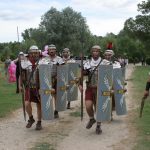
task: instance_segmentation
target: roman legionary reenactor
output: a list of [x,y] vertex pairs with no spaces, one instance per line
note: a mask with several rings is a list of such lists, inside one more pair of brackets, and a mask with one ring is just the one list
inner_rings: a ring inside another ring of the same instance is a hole
[[[115,110],[117,115],[125,115],[127,112],[125,98],[125,93],[127,90],[125,88],[126,83],[125,82],[125,68],[121,68],[121,66],[120,61],[119,63],[117,59],[115,59],[114,55],[114,51],[112,50],[113,46],[112,47],[112,42],[109,42],[108,47],[107,45],[107,50],[105,50],[104,56],[106,60],[110,62],[110,63],[113,67],[113,80],[112,89],[113,91],[111,97],[112,95],[112,111]],[[111,114],[111,120],[113,120],[112,113]]]
[[24,93],[25,109],[27,113],[29,118],[28,122],[26,126],[26,128],[30,128],[33,124],[35,121],[34,117],[33,116],[31,102],[32,102],[36,103],[37,109],[37,119],[36,130],[40,130],[42,129],[41,122],[41,105],[39,91],[39,76],[38,67],[38,63],[40,59],[40,54],[39,50],[37,46],[34,45],[29,48],[28,55],[25,60],[21,60],[21,73],[19,85],[19,89],[23,91]]
[[[64,48],[62,52],[62,58],[65,64],[70,63],[75,63],[75,60],[71,58],[70,57],[70,49],[68,48]],[[70,101],[68,101],[67,108],[68,109],[70,109]]]
[[70,49],[68,48],[64,48],[62,52],[62,58],[65,64],[70,63],[75,63],[75,60],[71,58],[70,53]]
[[[120,63],[116,60],[113,59],[114,53],[114,51],[110,49],[106,49],[108,50],[105,50],[104,55],[105,60],[107,60],[109,65],[113,65],[113,68],[121,68],[121,67]],[[114,95],[112,95],[112,110],[115,110],[115,104]],[[112,114],[111,116],[111,120],[113,120]]]
[[[52,78],[52,88],[55,89],[55,94],[53,94],[55,101],[54,100],[55,106],[56,108],[56,94],[57,78],[56,80],[57,74],[57,66],[60,65],[64,64],[63,59],[61,57],[57,56],[57,50],[55,45],[51,44],[52,45],[48,45],[48,56],[44,57],[40,62],[40,64],[48,64],[53,65]],[[54,118],[59,118],[58,110],[55,109],[54,114]]]
[[[88,78],[88,80],[86,82],[85,100],[85,105],[87,113],[89,117],[89,120],[86,126],[87,129],[90,129],[96,121],[94,117],[95,108],[96,108],[97,91],[98,73],[98,66],[102,64],[106,64],[109,62],[107,61],[102,59],[100,56],[101,49],[99,45],[96,45],[92,47],[91,52],[91,59],[87,60],[84,65],[84,76],[85,74]],[[102,132],[101,126],[101,122],[97,122],[96,130],[96,134],[101,134]],[[80,90],[82,90],[82,88],[83,87],[79,86]]]

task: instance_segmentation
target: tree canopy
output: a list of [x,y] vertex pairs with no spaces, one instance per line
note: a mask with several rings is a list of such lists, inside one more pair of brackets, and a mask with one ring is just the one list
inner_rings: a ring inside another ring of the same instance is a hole
[[112,42],[114,51],[116,56],[122,56],[127,57],[132,60],[133,58],[137,58],[139,60],[143,57],[150,56],[148,49],[150,45],[150,0],[148,0],[138,4],[138,10],[141,14],[136,16],[135,19],[131,18],[127,19],[124,24],[124,27],[117,36],[113,33],[107,33],[106,36],[99,36],[93,35],[90,31],[88,26],[86,22],[86,18],[84,18],[80,12],[74,11],[71,7],[67,7],[59,11],[56,8],[52,7],[44,14],[41,16],[41,20],[38,28],[31,28],[27,29],[22,33],[23,41],[19,43],[17,42],[11,43],[13,42],[7,43],[0,43],[0,58],[4,58],[8,55],[16,56],[21,51],[26,52],[31,45],[35,44],[42,50],[45,45],[55,44],[59,53],[66,47],[70,49],[72,54],[79,56],[81,50],[83,50],[86,55],[90,55],[90,48],[94,45],[100,45],[103,51],[107,49],[108,42]]
[[[22,35],[24,40],[30,39],[34,39],[38,44],[40,47],[44,47],[45,44],[50,44],[52,43],[56,45],[59,52],[60,51],[64,48],[67,47],[68,47],[72,50],[78,54],[79,52],[83,47],[83,45],[86,52],[89,47],[89,39],[91,35],[91,34],[88,27],[86,23],[86,19],[79,13],[73,10],[72,8],[68,7],[62,10],[63,11],[58,11],[57,9],[52,7],[49,11],[48,11],[41,17],[41,21],[38,29],[27,29]],[[84,46],[83,44],[84,42]]]
[[135,19],[131,18],[127,19],[124,26],[124,30],[126,30],[129,34],[129,35],[142,41],[145,46],[145,50],[146,49],[150,47],[150,0],[146,1],[141,2],[143,3],[138,4],[138,11],[142,13],[141,14],[136,16]]

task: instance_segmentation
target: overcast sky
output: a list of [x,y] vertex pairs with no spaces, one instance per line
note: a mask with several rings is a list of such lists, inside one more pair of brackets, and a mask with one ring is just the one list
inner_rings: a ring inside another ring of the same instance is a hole
[[137,9],[137,4],[141,2],[143,0],[0,0],[0,42],[4,42],[17,41],[17,25],[19,30],[19,34],[20,42],[22,39],[21,34],[25,29],[38,27],[42,15],[49,10],[52,6],[56,8],[56,9],[60,11],[64,8],[69,6],[71,7],[76,11],[81,12],[82,16],[85,17],[90,30],[93,34],[98,35],[105,36],[107,32],[108,33],[113,32],[114,34],[118,34],[118,33],[123,27],[125,20],[129,18],[129,17],[133,17],[133,18],[138,14]]

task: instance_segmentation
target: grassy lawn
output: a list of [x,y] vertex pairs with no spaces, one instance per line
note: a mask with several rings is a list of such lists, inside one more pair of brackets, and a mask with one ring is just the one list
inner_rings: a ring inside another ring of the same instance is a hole
[[[144,111],[143,109],[143,114],[142,118],[139,118],[139,113],[139,108],[135,111],[137,111],[136,114],[138,114],[138,115],[134,115],[136,116],[134,119],[134,123],[137,129],[138,133],[137,144],[135,148],[135,150],[150,150],[150,98],[149,96],[145,102]],[[136,103],[140,104],[142,96],[143,96],[144,91],[147,79],[148,79],[148,74],[150,71],[150,67],[142,67],[138,66],[140,67],[136,67],[135,71],[134,71],[132,79],[133,79],[133,89],[134,87],[133,97],[135,98],[136,102]]]
[[4,117],[9,114],[16,109],[20,107],[21,107],[22,103],[21,105],[21,95],[19,94],[14,93],[16,92],[16,85],[15,83],[11,84],[8,83],[4,74],[3,65],[4,64],[0,64],[0,74],[1,72],[0,77],[0,118]]

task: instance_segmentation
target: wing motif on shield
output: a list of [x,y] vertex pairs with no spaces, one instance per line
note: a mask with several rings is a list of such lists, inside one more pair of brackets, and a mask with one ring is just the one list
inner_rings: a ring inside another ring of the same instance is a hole
[[[51,89],[51,85],[45,74],[44,75],[44,80],[49,89]],[[46,104],[46,109],[47,111],[50,107],[50,103],[51,95],[50,95],[48,100]]]
[[120,79],[118,78],[117,77],[117,82],[119,86],[123,89],[123,86]]
[[[67,96],[67,90],[65,90],[61,99],[61,101],[64,101]],[[67,82],[63,73],[61,76],[62,82],[63,80],[65,87],[67,84]]]
[[123,94],[121,99],[120,102],[121,108],[123,108],[124,99],[125,95]]
[[[102,111],[105,112],[108,106],[109,100],[110,102],[110,97],[108,97],[105,102],[104,102],[102,107]],[[108,89],[109,91],[110,89],[109,80],[107,74],[106,74],[104,78],[104,83]]]
[[104,83],[109,90],[110,90],[109,80],[106,74],[104,78]]
[[[118,78],[117,77],[117,82],[119,86],[123,89],[123,86],[121,80]],[[124,94],[123,94],[121,99],[120,102],[121,107],[123,107],[124,99]]]
[[110,102],[110,98],[109,96],[103,104],[102,109],[103,113],[104,112],[106,111],[108,104],[109,100]]
[[[70,93],[73,93],[75,86],[75,85],[74,83],[70,90]],[[70,73],[72,78],[73,78],[74,81],[76,77],[75,76],[72,70],[71,73]]]
[[73,71],[71,71],[71,75],[73,79],[75,79],[75,75],[74,75]]

